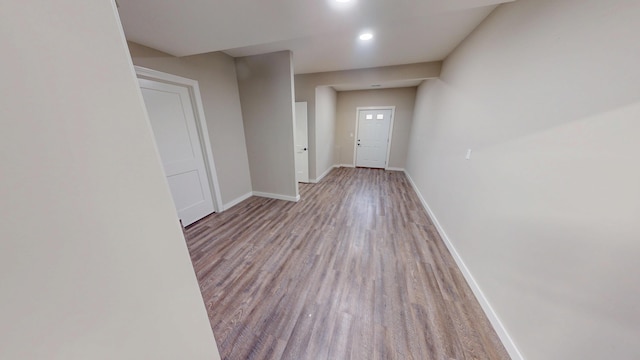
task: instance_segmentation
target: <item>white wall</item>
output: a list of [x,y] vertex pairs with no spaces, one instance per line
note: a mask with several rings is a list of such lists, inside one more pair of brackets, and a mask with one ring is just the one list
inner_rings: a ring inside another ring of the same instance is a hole
[[88,3],[78,0],[39,2],[16,0],[2,2],[3,19],[0,23],[0,41],[3,45],[3,65],[0,70],[3,85],[0,100],[0,170],[0,285],[0,359],[219,359],[212,332],[158,156],[114,3],[106,1]]
[[405,88],[397,88],[355,91],[338,91],[338,101],[336,117],[337,121],[336,132],[336,141],[340,150],[339,157],[339,164],[350,165],[355,165],[354,153],[356,126],[357,107],[388,106],[395,106],[395,113],[389,158],[388,168],[404,169],[407,155],[410,129],[413,118],[416,90],[415,86]]
[[[445,62],[440,80],[430,80],[419,88],[406,168],[475,279],[524,356],[529,359],[630,359],[639,357],[640,319],[640,269],[637,262],[640,251],[640,169],[636,158],[640,128],[640,49],[637,36],[640,32],[640,2],[620,0],[522,0],[499,7]],[[466,148],[473,148],[472,159],[465,161]]]
[[265,196],[270,194],[276,197],[294,201],[299,194],[295,174],[294,131],[294,92],[292,55],[290,51],[282,51],[268,54],[235,58],[240,97],[252,183],[254,194]]
[[336,144],[335,138],[336,116],[337,94],[335,90],[328,86],[321,86],[316,88],[316,95],[315,102],[316,106],[315,125],[315,143],[323,145],[317,147],[316,151],[315,172],[316,176],[314,179],[320,178],[337,165],[335,148]]
[[232,57],[220,52],[183,57],[179,58],[129,41],[129,47],[134,64],[156,70],[196,80],[199,84],[212,150],[217,172],[223,204],[228,204],[252,191],[251,182],[237,81],[234,61]]

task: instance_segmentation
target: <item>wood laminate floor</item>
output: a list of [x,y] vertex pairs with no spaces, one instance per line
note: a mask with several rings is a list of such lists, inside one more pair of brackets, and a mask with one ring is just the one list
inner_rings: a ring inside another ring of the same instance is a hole
[[300,184],[301,199],[298,203],[253,197],[227,211],[208,217],[187,228],[187,243],[222,359],[509,359],[507,354],[403,173],[369,169],[338,168],[317,184]]

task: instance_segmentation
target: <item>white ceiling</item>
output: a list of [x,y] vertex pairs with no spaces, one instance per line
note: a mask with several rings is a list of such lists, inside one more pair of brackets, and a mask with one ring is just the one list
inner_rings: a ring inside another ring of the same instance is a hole
[[[295,74],[350,69],[442,60],[499,4],[513,0],[353,0],[345,5],[332,0],[184,0],[118,0],[121,19],[128,40],[177,56],[185,56],[222,50],[234,57],[259,54],[281,50],[292,50],[294,54]],[[375,34],[374,40],[364,43],[357,40],[357,36],[366,28]]]

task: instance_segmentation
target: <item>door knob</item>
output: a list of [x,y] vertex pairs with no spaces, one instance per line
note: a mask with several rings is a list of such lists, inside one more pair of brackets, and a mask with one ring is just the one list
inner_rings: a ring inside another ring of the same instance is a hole
[[307,151],[307,150],[306,146],[304,149],[303,147],[303,151]]

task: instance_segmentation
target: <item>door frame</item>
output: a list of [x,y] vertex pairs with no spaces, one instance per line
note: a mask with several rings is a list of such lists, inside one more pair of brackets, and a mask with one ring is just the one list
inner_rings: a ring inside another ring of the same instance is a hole
[[395,112],[396,106],[371,106],[367,107],[356,107],[355,135],[353,139],[353,166],[356,167],[357,165],[357,144],[359,124],[359,114],[361,110],[391,110],[391,120],[388,135],[389,136],[388,141],[386,154],[385,165],[385,170],[389,170],[389,162],[390,152],[392,140],[393,131],[395,116]]
[[199,138],[208,180],[213,199],[214,211],[218,213],[224,211],[217,173],[213,156],[202,100],[198,81],[191,79],[135,65],[134,67],[137,77],[140,78],[184,87],[188,89],[194,112],[196,127]]

